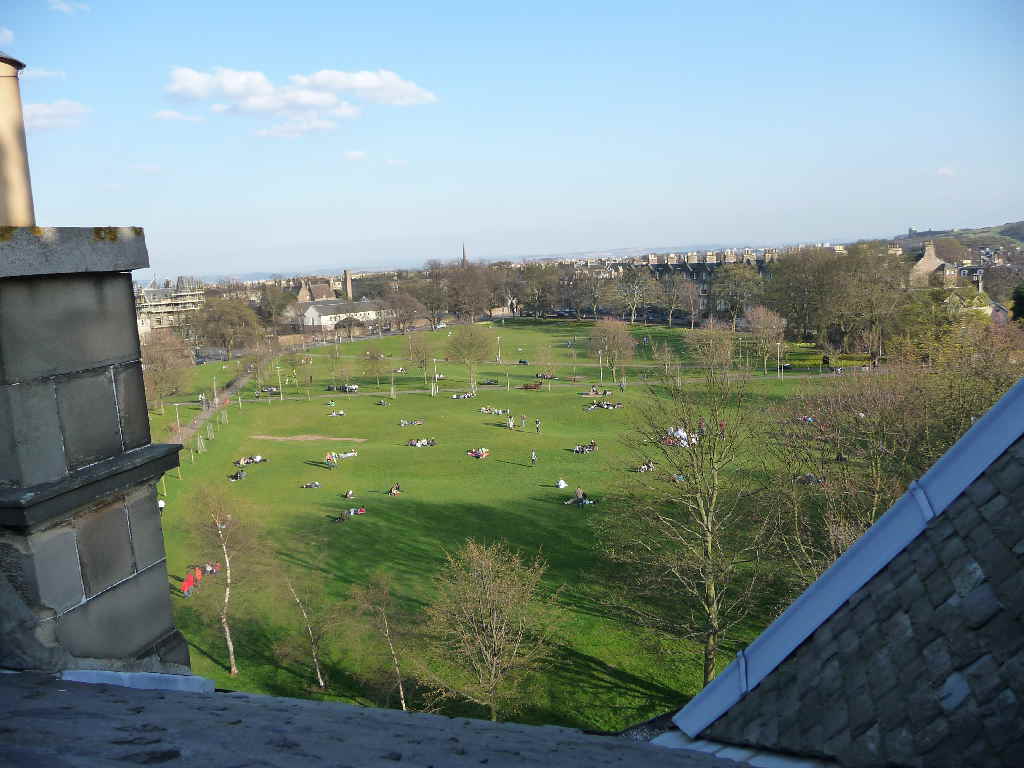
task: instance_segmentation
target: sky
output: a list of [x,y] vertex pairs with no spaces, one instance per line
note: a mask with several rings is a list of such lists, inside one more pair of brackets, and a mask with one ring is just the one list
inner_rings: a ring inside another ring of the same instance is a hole
[[843,241],[916,229],[982,226],[1023,219],[1024,55],[1024,2],[955,2],[687,2],[520,0],[516,3],[293,0],[287,3],[192,0],[4,0],[0,5],[0,49],[28,64],[21,81],[38,224],[46,226],[143,225],[154,270],[160,277],[420,265],[430,258],[456,258],[464,241],[472,259],[630,248]]

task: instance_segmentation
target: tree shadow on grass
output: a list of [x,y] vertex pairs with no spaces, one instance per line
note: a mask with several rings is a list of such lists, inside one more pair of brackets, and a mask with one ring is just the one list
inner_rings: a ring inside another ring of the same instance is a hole
[[[582,700],[607,702],[602,709],[615,714],[617,718],[629,723],[639,723],[659,713],[680,708],[690,697],[675,689],[658,682],[612,666],[596,658],[565,645],[559,645],[554,650],[547,677],[551,687],[577,691]],[[553,712],[527,707],[523,712],[525,722],[557,723],[583,728],[591,725],[572,717],[567,717],[565,712]]]

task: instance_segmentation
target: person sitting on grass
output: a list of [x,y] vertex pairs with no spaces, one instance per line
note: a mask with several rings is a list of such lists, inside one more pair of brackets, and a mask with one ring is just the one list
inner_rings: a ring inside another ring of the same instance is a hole
[[335,400],[331,400],[326,403],[326,407],[328,407],[332,408],[336,406],[336,402]]
[[247,476],[245,471],[241,469],[231,475],[230,474],[228,479],[232,482],[235,482],[243,479]]
[[566,488],[568,484],[567,484],[565,480],[561,478],[559,478],[556,484],[556,488],[562,489]]
[[400,484],[396,482],[388,491],[387,494],[390,496],[397,496],[401,494]]
[[355,498],[354,497],[354,492],[352,489],[348,489],[344,495],[344,498],[349,499]]
[[300,487],[304,488],[320,488],[321,484],[317,481],[313,481],[311,482],[307,482]]

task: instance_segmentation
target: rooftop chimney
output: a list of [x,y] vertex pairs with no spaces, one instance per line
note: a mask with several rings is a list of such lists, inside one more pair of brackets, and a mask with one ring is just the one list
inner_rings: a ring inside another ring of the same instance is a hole
[[26,65],[20,61],[0,51],[0,226],[35,226],[35,218],[27,154],[26,140],[19,85],[18,74]]

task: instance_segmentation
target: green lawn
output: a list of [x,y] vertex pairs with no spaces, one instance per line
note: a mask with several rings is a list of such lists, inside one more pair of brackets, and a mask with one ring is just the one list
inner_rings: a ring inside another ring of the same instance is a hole
[[[535,366],[509,366],[511,392],[505,389],[505,366],[483,364],[478,378],[499,378],[501,387],[482,387],[474,400],[451,400],[450,391],[464,388],[465,370],[453,364],[437,363],[450,389],[435,399],[423,392],[423,376],[403,359],[404,337],[310,349],[313,365],[297,366],[299,380],[313,375],[313,386],[286,386],[287,399],[248,399],[229,408],[229,425],[218,424],[216,437],[193,462],[185,450],[180,481],[173,472],[166,477],[167,508],[163,517],[169,570],[176,584],[188,562],[220,559],[217,552],[198,549],[192,529],[203,522],[203,511],[184,504],[188,494],[203,483],[222,485],[252,509],[251,515],[266,540],[259,575],[239,578],[236,623],[241,675],[230,679],[225,670],[226,651],[217,627],[199,617],[194,604],[174,596],[176,619],[190,641],[194,670],[228,688],[285,695],[307,695],[307,681],[295,667],[278,663],[271,650],[275,640],[298,629],[293,605],[269,588],[278,562],[309,562],[314,542],[326,536],[330,594],[339,598],[378,568],[391,573],[395,594],[405,608],[417,610],[430,598],[432,581],[447,551],[457,548],[468,538],[503,539],[528,554],[540,551],[549,563],[546,581],[551,588],[566,585],[561,601],[565,617],[556,664],[532,685],[529,707],[515,716],[519,721],[615,730],[679,706],[700,689],[700,649],[680,643],[671,662],[655,651],[647,631],[619,619],[601,604],[605,591],[593,575],[599,563],[587,518],[593,509],[561,504],[577,484],[598,499],[629,468],[618,438],[630,429],[631,406],[644,392],[639,382],[609,398],[626,403],[625,409],[583,411],[588,400],[578,395],[601,377],[595,362],[581,356],[576,371],[587,379],[577,384],[555,382],[550,390],[523,391],[515,385],[534,380]],[[534,361],[544,345],[554,345],[559,375],[571,373],[569,339],[586,335],[586,323],[497,323],[505,359]],[[410,368],[397,382],[398,397],[387,407],[378,406],[375,380],[359,373],[351,377],[364,389],[357,397],[324,392],[337,351],[347,358],[353,371],[368,344],[394,355],[390,365]],[[753,383],[757,408],[791,392],[797,381],[768,378]],[[328,519],[350,504],[338,496],[350,487],[369,514],[339,525]],[[268,456],[270,463],[251,467],[244,482],[228,483],[233,458],[254,454]],[[502,417],[478,412],[485,404],[528,417],[527,431],[508,431]],[[317,465],[327,450],[347,450],[354,445],[360,454],[331,471]],[[332,679],[344,681],[357,663],[357,656],[337,647]],[[601,445],[598,454],[573,455],[572,445],[594,439]],[[440,444],[432,448],[407,448],[405,440],[434,436]],[[350,684],[336,691],[343,699],[364,701],[357,686]],[[489,447],[491,457],[480,461],[464,455],[467,448]],[[270,441],[255,436],[321,436],[305,441]],[[327,399],[334,398],[347,415],[329,418]],[[394,499],[383,492],[397,480],[405,493]],[[399,419],[425,419],[423,427],[398,427]],[[360,444],[331,441],[325,437],[365,438]],[[749,640],[761,627],[754,622],[742,634]],[[320,480],[321,489],[300,489],[301,483]],[[447,330],[432,332],[442,350]],[[530,467],[530,450],[538,451],[538,467]],[[564,492],[554,486],[560,476],[570,484]],[[535,418],[542,420],[542,434],[535,432]]]

